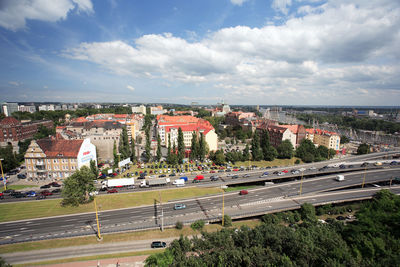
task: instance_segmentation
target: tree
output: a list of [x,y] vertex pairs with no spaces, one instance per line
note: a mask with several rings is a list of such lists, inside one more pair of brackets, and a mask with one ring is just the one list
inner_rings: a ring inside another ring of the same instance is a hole
[[175,225],[175,228],[179,230],[181,230],[183,227],[183,223],[179,221],[177,221]]
[[146,162],[150,162],[151,158],[151,145],[150,132],[150,128],[147,128],[146,131],[146,136],[145,153],[145,160]]
[[114,139],[113,150],[113,155],[114,163],[114,167],[115,169],[118,165],[119,161],[119,157],[117,151],[117,147],[116,142]]
[[206,223],[202,220],[198,220],[196,221],[191,224],[191,228],[194,230],[199,230],[203,229],[203,228],[205,224]]
[[81,204],[89,202],[92,200],[92,196],[90,196],[90,192],[96,191],[95,189],[93,181],[96,177],[91,170],[87,166],[83,166],[77,171],[75,173],[64,180],[64,187],[61,194],[63,198],[62,203],[64,205],[78,206]]
[[279,146],[277,147],[278,157],[283,159],[285,158],[289,159],[293,157],[293,148],[294,150],[292,143],[289,141],[291,140],[283,140]]
[[246,161],[250,160],[250,156],[249,147],[247,143],[246,146],[244,150],[243,151],[242,157],[242,161]]
[[222,226],[227,227],[233,226],[232,225],[232,220],[230,216],[228,215],[224,215],[224,225]]
[[183,161],[185,154],[185,147],[183,133],[181,127],[179,127],[178,130],[178,163],[181,164],[183,163]]
[[317,154],[324,159],[329,159],[329,150],[326,146],[320,145],[317,149]]
[[214,163],[218,165],[221,165],[225,163],[225,156],[222,150],[218,150],[215,152],[215,156]]
[[317,221],[316,213],[315,211],[315,207],[312,205],[308,203],[303,203],[300,210],[301,219],[304,221],[310,222],[314,222]]
[[0,158],[2,158],[3,159],[2,164],[3,171],[6,172],[15,168],[19,165],[19,163],[16,157],[15,153],[13,153],[13,149],[12,145],[9,144],[5,147],[0,147]]
[[97,177],[99,172],[97,167],[96,165],[96,161],[92,160],[90,160],[90,169],[92,173],[93,173],[95,177]]
[[136,161],[136,151],[135,140],[132,136],[131,141],[131,153],[130,158],[131,156],[131,161],[134,162]]
[[258,134],[257,131],[254,134],[252,141],[251,151],[252,155],[252,159],[256,161],[259,161],[263,159],[263,156],[262,151],[260,147],[260,139]]
[[270,145],[265,152],[266,154],[264,155],[264,159],[268,161],[272,161],[278,156],[278,152],[277,151],[274,147]]
[[340,137],[340,144],[345,144],[350,142],[350,140],[347,136],[343,135]]
[[317,150],[314,144],[308,139],[303,139],[300,143],[299,147],[296,150],[296,156],[300,158],[305,162],[312,162],[317,155]]
[[197,138],[197,134],[194,130],[192,134],[191,147],[191,151],[190,156],[189,156],[192,161],[198,157],[199,150],[199,144]]
[[331,159],[332,158],[337,154],[335,149],[330,148],[328,151],[328,158]]
[[130,149],[128,136],[127,132],[126,127],[123,127],[122,130],[120,137],[119,146],[119,152],[121,155],[122,159],[125,159],[129,157],[130,155]]
[[168,164],[171,164],[172,160],[172,155],[171,148],[172,150],[171,146],[171,142],[170,135],[168,135],[168,140],[167,157],[166,159]]
[[266,151],[270,145],[270,141],[269,134],[267,130],[262,130],[260,138],[260,145],[264,155],[266,154]]
[[207,146],[203,133],[200,133],[199,148],[198,158],[201,162],[202,161],[205,159],[205,156],[207,152]]
[[157,133],[157,146],[156,159],[158,163],[162,157],[161,146],[161,139],[159,135]]
[[370,152],[370,146],[368,144],[364,143],[360,144],[357,150],[357,153],[358,155],[367,154]]

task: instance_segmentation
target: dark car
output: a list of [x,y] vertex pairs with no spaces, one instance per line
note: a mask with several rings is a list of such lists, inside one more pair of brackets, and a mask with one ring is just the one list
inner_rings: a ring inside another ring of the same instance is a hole
[[219,180],[219,176],[211,176],[210,179],[211,181],[215,181]]
[[365,167],[369,165],[369,163],[365,162],[362,164],[361,163],[361,167]]
[[46,196],[44,195],[40,195],[42,194],[36,196],[36,200],[46,199]]
[[52,182],[52,183],[47,184],[54,187],[61,187],[61,185],[56,182]]
[[398,165],[397,161],[393,161],[389,163],[391,164],[389,165]]
[[160,176],[159,174],[159,178],[162,178],[167,176],[165,174],[161,174]]
[[53,194],[58,193],[62,192],[60,191],[62,190],[58,188],[56,189],[55,189],[51,191]]
[[338,167],[341,169],[345,169],[346,167],[346,166],[342,164]]
[[166,242],[158,241],[153,241],[151,244],[151,248],[165,248],[166,246]]
[[4,193],[2,194],[6,195],[10,195],[16,191],[12,189],[8,189],[2,192]]
[[49,185],[44,185],[39,188],[41,189],[46,189],[52,187]]
[[232,179],[236,179],[240,177],[238,175],[234,175],[233,174]]
[[339,220],[344,220],[347,219],[343,216],[337,216],[336,219]]
[[25,179],[26,177],[26,175],[24,174],[18,174],[17,177],[19,179]]
[[26,197],[26,194],[18,191],[16,191],[12,193],[11,196],[13,196],[15,198],[22,198]]

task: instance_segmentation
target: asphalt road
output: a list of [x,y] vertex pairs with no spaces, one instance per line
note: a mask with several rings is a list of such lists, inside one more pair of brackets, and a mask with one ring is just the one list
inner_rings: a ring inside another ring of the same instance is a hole
[[[222,194],[215,196],[198,198],[153,205],[109,211],[100,211],[99,216],[102,234],[121,231],[157,228],[161,225],[163,219],[164,225],[173,225],[178,221],[189,223],[198,219],[219,220],[221,215],[222,201]],[[340,188],[353,187],[357,185],[361,185],[365,174],[365,184],[388,181],[394,176],[400,176],[400,168],[392,168],[357,172],[345,175],[345,181],[337,182],[334,175],[298,180],[250,190],[248,195],[239,196],[237,192],[225,193],[224,198],[226,214],[234,216],[237,210],[240,214],[250,213],[260,207],[266,213],[268,209],[264,204],[299,195],[300,186],[302,182],[302,195],[330,191]],[[94,213],[81,214],[12,222],[0,224],[0,244],[26,241],[96,234],[97,228]],[[187,208],[180,210],[174,210],[174,203],[184,203]],[[249,207],[249,203],[257,203]]]
[[[99,244],[51,249],[3,254],[1,256],[8,262],[12,264],[17,264],[30,263],[39,261],[69,258],[92,255],[99,255],[117,253],[141,250],[148,250],[152,241],[155,240],[139,240],[127,242]],[[281,199],[267,204],[268,212],[272,212],[284,210],[297,209],[304,203],[321,204],[333,202],[340,202],[349,200],[353,200],[369,198],[378,191],[381,189],[379,188],[370,188],[366,189],[358,189],[334,192],[303,196],[299,196],[291,198]],[[400,187],[392,187],[391,191],[397,194],[400,194]],[[160,240],[167,242],[168,245],[174,238],[169,238]],[[249,202],[246,207],[250,207],[256,204]],[[256,207],[254,213],[258,212]]]

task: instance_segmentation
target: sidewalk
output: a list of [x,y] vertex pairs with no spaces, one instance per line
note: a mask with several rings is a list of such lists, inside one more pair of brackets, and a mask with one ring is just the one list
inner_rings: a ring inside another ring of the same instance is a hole
[[[149,256],[145,255],[142,255],[144,256],[137,256],[121,258],[107,259],[86,261],[82,261],[67,263],[56,264],[46,265],[46,267],[101,267],[117,267],[115,266],[124,267],[140,267],[144,266],[144,260]],[[32,265],[35,266],[40,266],[38,265]]]

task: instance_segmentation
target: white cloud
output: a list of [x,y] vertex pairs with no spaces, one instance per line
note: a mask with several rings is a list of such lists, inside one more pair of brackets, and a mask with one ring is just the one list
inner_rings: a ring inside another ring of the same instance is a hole
[[[345,1],[337,0],[323,4],[315,8],[304,8],[304,16],[287,19],[286,23],[278,26],[270,25],[258,28],[243,26],[225,28],[210,34],[204,39],[190,42],[182,38],[176,37],[169,33],[143,35],[132,44],[121,41],[85,43],[73,48],[63,51],[63,55],[75,59],[94,62],[103,68],[119,75],[157,79],[197,84],[209,84],[222,92],[229,91],[229,95],[247,95],[259,101],[267,97],[304,92],[304,96],[309,95],[322,98],[333,97],[340,99],[347,93],[354,97],[354,88],[363,88],[367,90],[391,90],[400,88],[400,70],[397,66],[400,53],[396,47],[400,47],[400,7],[398,3],[384,0],[359,1],[349,4]],[[293,98],[294,103],[299,99]]]
[[289,10],[288,9],[292,4],[292,0],[273,0],[271,7],[275,10],[280,12],[286,15],[287,15]]
[[247,0],[230,0],[233,5],[236,5],[241,6],[243,3],[249,1]]
[[134,91],[136,89],[133,87],[134,86],[128,85],[125,87],[131,91]]
[[54,22],[61,20],[65,20],[69,12],[77,8],[78,12],[84,12],[89,13],[93,12],[93,6],[91,0],[59,0],[55,1],[39,0],[3,0],[0,4],[0,26],[10,30],[15,31],[26,27],[26,20],[36,20]]
[[9,85],[18,86],[22,85],[22,83],[17,81],[10,81],[7,83],[11,84]]

